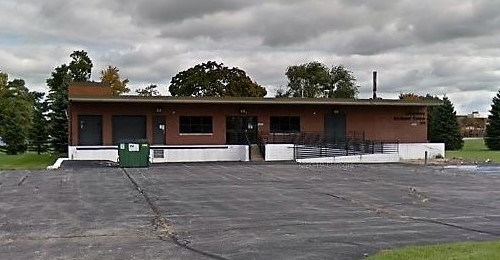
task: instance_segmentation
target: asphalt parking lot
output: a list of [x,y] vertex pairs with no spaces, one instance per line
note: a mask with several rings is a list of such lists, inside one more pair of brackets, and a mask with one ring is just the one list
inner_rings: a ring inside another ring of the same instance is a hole
[[381,250],[409,245],[463,241],[500,240],[500,172],[477,173],[438,166],[380,165],[300,165],[289,163],[264,164],[242,163],[169,164],[143,169],[122,169],[101,164],[73,164],[69,162],[62,169],[53,171],[0,171],[0,259],[361,259]]

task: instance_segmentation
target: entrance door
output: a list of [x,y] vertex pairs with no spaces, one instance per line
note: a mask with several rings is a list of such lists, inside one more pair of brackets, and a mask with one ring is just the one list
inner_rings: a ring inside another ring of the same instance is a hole
[[324,120],[324,128],[325,140],[328,142],[334,142],[345,141],[346,137],[346,118],[345,114],[326,114]]
[[166,144],[166,126],[165,117],[163,116],[154,116],[153,119],[153,144],[162,145]]
[[257,143],[257,117],[247,116],[228,116],[226,119],[226,144],[247,144],[247,138],[250,143],[253,144]]
[[79,127],[78,140],[78,145],[102,145],[102,116],[98,115],[79,115],[78,118]]

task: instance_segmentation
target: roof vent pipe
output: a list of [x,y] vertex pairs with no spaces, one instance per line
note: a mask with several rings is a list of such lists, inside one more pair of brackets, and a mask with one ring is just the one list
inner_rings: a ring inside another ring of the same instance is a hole
[[376,95],[377,89],[377,71],[373,71],[373,100],[376,100],[377,98],[377,93]]

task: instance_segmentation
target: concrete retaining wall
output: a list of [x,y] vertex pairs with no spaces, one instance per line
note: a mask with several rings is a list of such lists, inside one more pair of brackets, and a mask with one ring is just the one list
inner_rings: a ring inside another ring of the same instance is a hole
[[399,157],[403,160],[408,160],[425,159],[425,152],[428,151],[428,159],[436,158],[436,156],[440,156],[445,157],[445,143],[400,143],[399,146]]
[[68,156],[70,160],[107,160],[115,162],[119,161],[118,160],[118,151],[117,146],[68,146]]
[[[153,163],[178,162],[197,162],[220,161],[249,161],[249,150],[247,145],[216,145],[204,146],[186,145],[184,146],[151,146],[150,157],[150,161]],[[117,146],[70,146],[68,150],[69,158],[71,160],[107,160],[115,162],[118,162],[118,153]],[[163,158],[155,158],[154,154],[154,150],[163,150]]]
[[[190,146],[186,145],[184,146],[164,146],[158,147],[152,146],[150,157],[153,163],[176,162],[199,162],[222,161],[249,161],[249,148],[245,145],[221,145],[199,146]],[[154,150],[164,150],[164,158],[153,158]]]
[[289,161],[294,160],[294,145],[292,144],[266,144],[265,147],[265,161]]

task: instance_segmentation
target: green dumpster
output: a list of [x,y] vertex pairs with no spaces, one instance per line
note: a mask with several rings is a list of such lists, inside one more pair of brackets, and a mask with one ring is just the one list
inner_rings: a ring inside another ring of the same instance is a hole
[[148,143],[144,141],[125,141],[119,143],[118,150],[118,158],[120,167],[128,168],[132,168],[149,167],[149,160],[150,148]]

